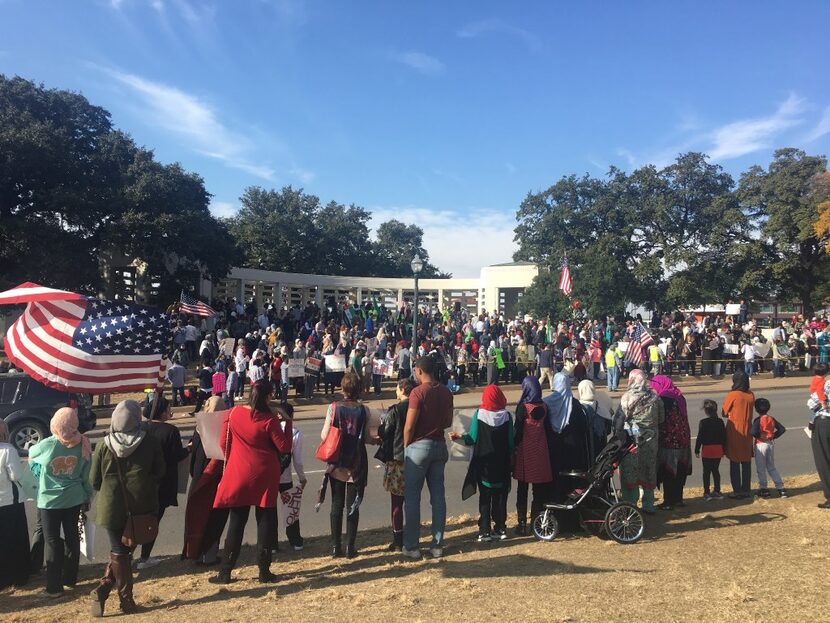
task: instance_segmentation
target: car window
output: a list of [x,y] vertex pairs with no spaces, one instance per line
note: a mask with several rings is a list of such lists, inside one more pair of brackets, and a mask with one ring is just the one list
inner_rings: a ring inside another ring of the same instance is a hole
[[5,379],[0,385],[0,404],[13,404],[19,402],[26,395],[28,383],[27,379],[23,378]]

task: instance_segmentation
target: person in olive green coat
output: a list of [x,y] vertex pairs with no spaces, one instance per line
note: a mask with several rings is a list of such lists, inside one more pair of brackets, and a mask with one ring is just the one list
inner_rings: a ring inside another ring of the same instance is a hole
[[[109,432],[95,450],[90,471],[90,484],[98,493],[96,500],[95,522],[107,532],[111,546],[110,561],[99,584],[92,592],[92,616],[103,617],[105,603],[113,587],[117,587],[122,612],[129,614],[138,611],[131,592],[133,587],[131,561],[132,551],[121,543],[121,539],[127,520],[127,504],[132,515],[156,514],[158,510],[158,486],[165,472],[165,463],[161,446],[156,438],[147,434],[142,427],[140,404],[133,400],[126,400],[119,403],[113,412]],[[119,480],[118,465],[121,470],[126,491],[126,499]]]

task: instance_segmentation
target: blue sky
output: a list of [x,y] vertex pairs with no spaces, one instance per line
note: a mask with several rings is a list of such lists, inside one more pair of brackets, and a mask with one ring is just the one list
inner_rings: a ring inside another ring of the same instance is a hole
[[830,21],[830,1],[645,2],[306,2],[299,0],[0,0],[0,72],[80,92],[112,113],[114,122],[166,162],[177,161],[204,176],[216,214],[232,214],[245,186],[302,187],[326,200],[362,205],[375,213],[375,224],[392,217],[422,225],[427,249],[437,265],[460,276],[476,276],[480,266],[511,259],[515,210],[527,192],[542,189],[569,173],[603,175],[610,163],[627,169],[651,162],[663,166],[681,151],[702,150],[735,175],[754,163],[766,165],[774,148],[793,145],[821,155],[830,152],[830,72],[827,67],[827,25]]

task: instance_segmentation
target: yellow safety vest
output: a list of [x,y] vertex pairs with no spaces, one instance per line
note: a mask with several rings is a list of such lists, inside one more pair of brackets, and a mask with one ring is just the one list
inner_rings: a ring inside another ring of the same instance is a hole
[[660,361],[660,353],[659,348],[655,345],[651,345],[649,348],[649,357],[651,362],[655,363]]
[[616,366],[615,351],[610,349],[606,352],[605,359],[606,368],[611,368]]

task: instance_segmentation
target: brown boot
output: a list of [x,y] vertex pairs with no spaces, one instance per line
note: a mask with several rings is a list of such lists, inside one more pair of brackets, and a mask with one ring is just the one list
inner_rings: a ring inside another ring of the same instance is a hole
[[99,618],[104,616],[104,609],[105,603],[115,583],[115,577],[112,569],[117,554],[110,553],[111,562],[106,565],[103,577],[100,579],[99,584],[91,593],[92,598],[91,611],[91,616]]
[[121,611],[126,614],[134,613],[139,611],[138,607],[135,603],[133,597],[133,578],[131,566],[131,556],[119,554],[114,556],[115,560],[112,566],[112,569],[115,576]]

